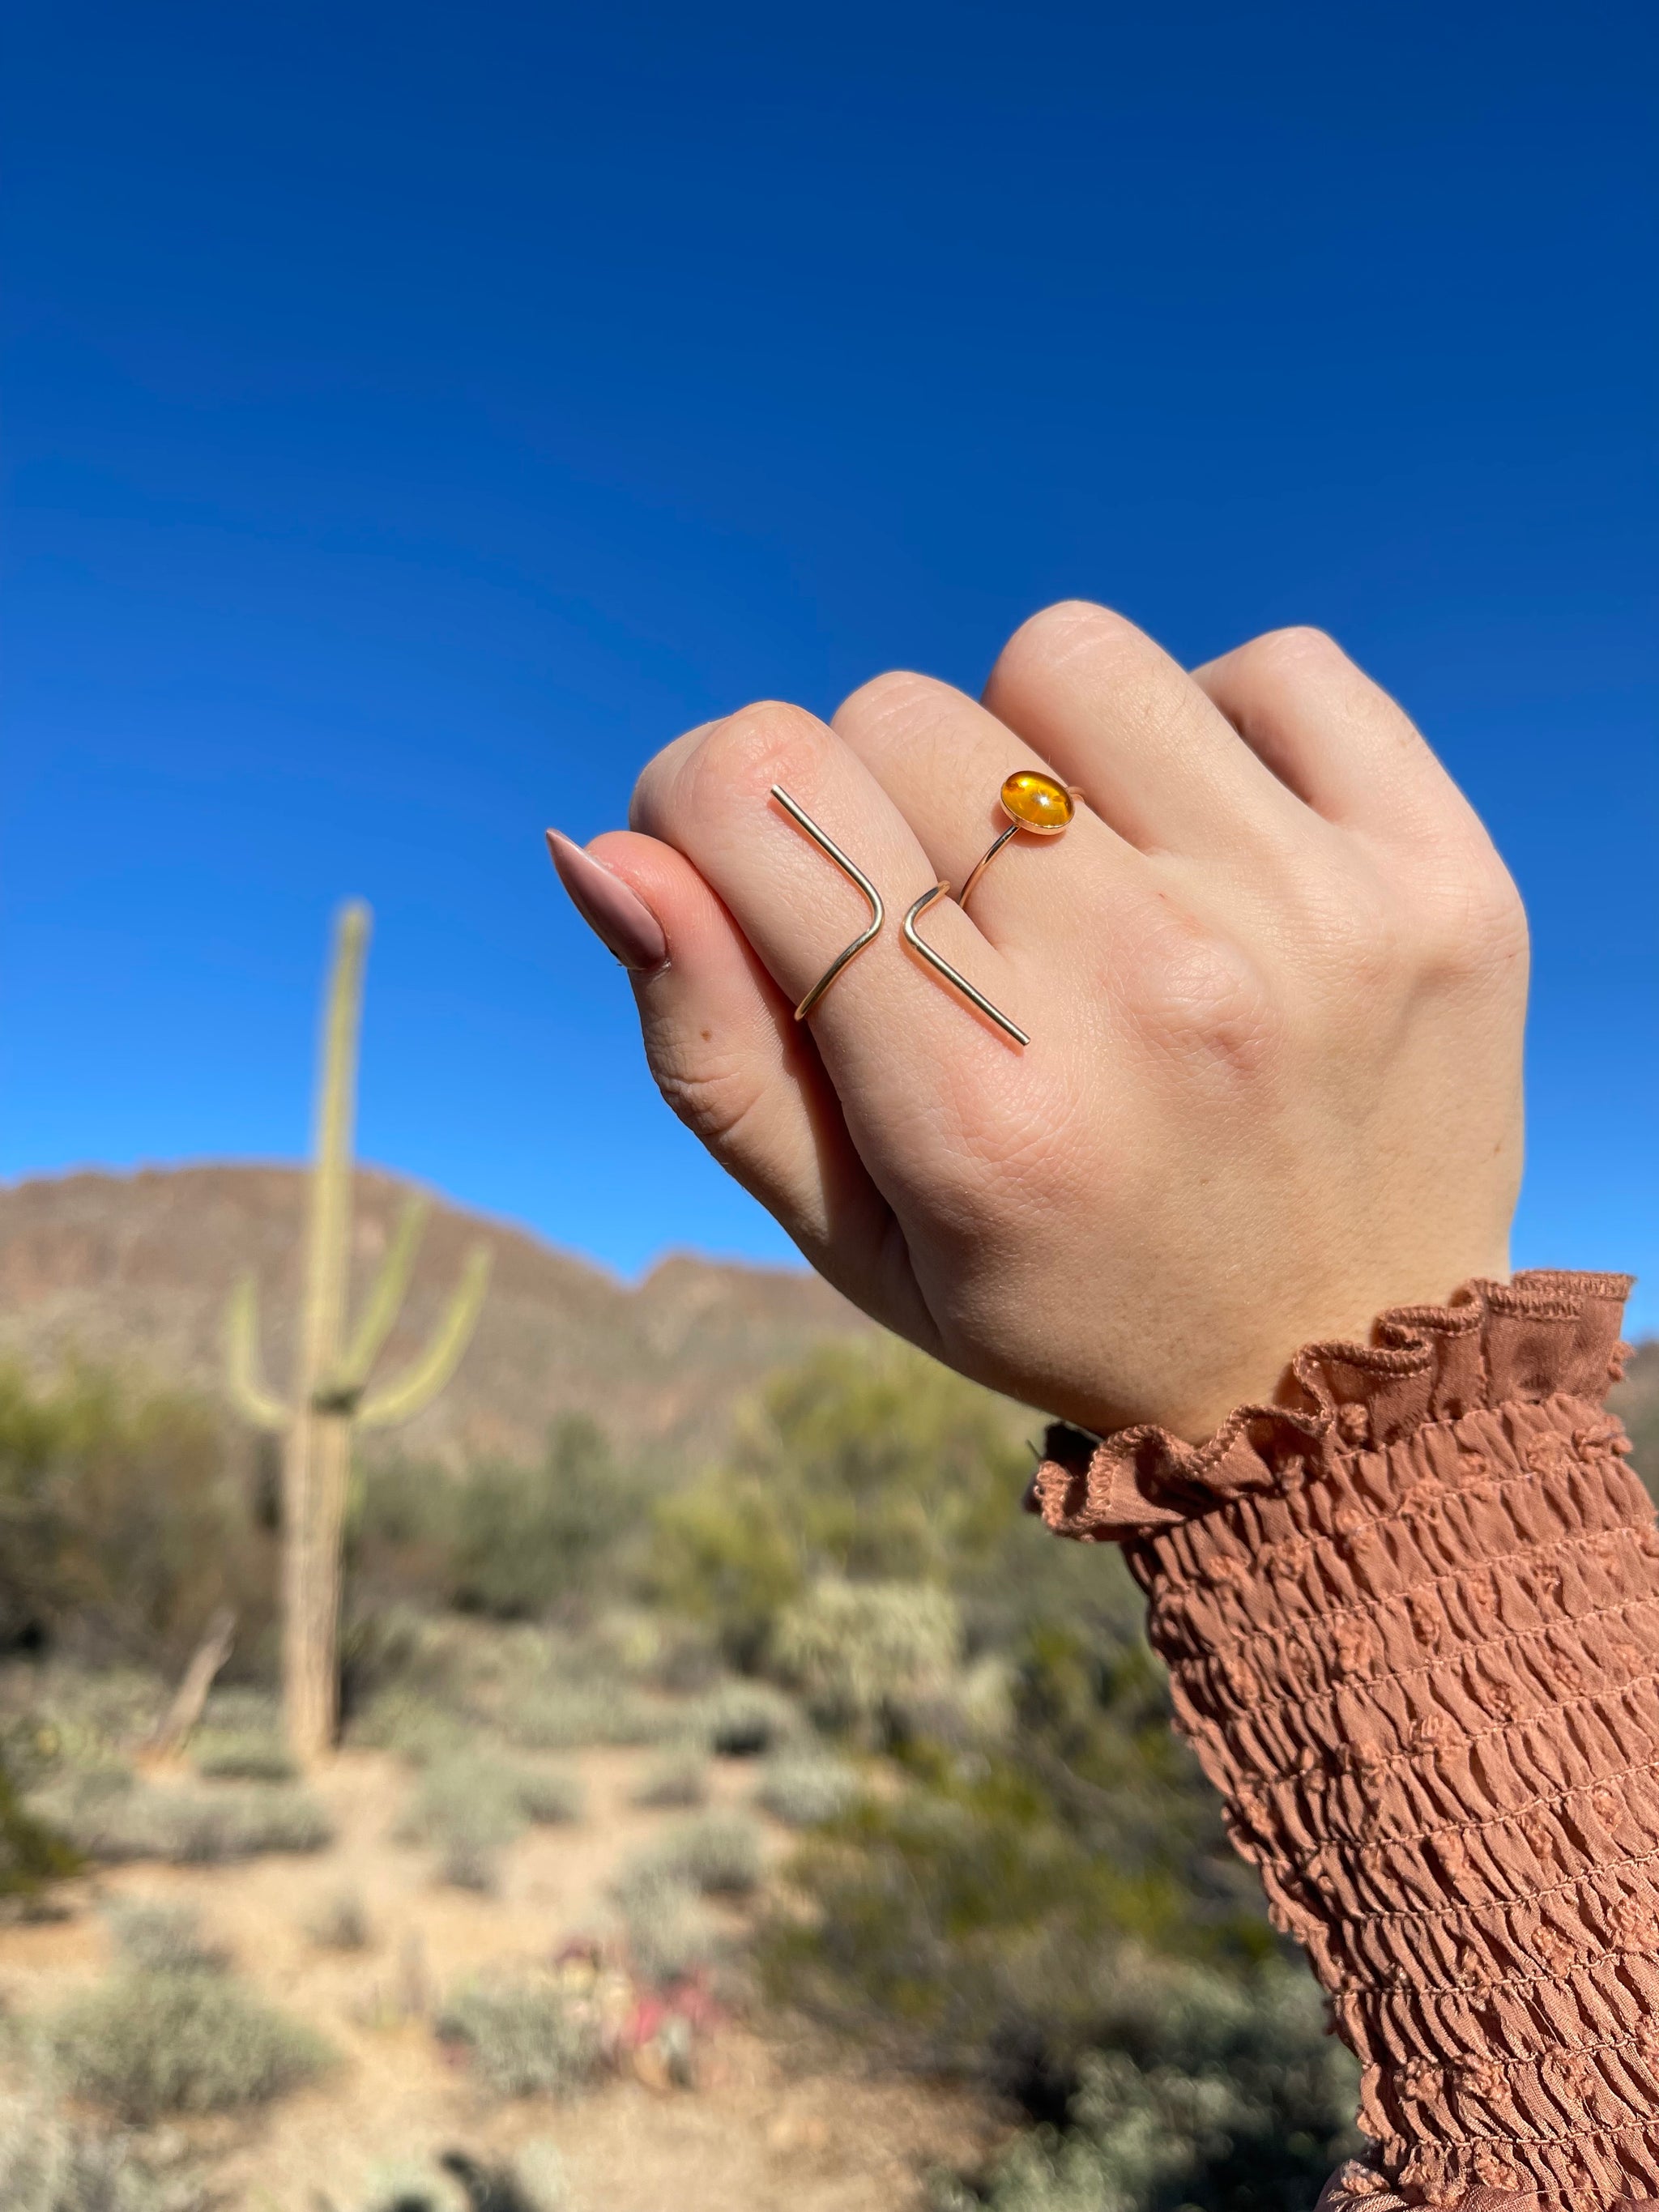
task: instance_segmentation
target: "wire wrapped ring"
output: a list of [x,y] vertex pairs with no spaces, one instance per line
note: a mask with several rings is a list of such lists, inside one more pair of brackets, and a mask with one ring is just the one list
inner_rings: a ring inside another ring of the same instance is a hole
[[973,890],[990,862],[1010,840],[1023,832],[1042,838],[1058,838],[1072,824],[1082,792],[1079,787],[1064,785],[1045,773],[1030,769],[1016,771],[1005,779],[998,796],[1009,823],[998,836],[969,873],[957,900],[964,908]]

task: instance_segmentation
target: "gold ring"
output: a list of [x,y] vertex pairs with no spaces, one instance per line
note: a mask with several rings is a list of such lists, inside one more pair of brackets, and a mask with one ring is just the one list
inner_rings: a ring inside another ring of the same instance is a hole
[[852,960],[878,935],[883,925],[885,911],[879,894],[872,882],[781,787],[774,785],[769,794],[860,890],[870,906],[872,919],[868,927],[839,954],[794,1009],[794,1020],[804,1019]]
[[910,905],[901,928],[905,940],[975,1007],[1023,1048],[1030,1044],[1030,1036],[993,1004],[918,933],[915,923],[933,902],[949,892],[949,883],[942,879],[928,888]]
[[957,899],[964,909],[969,896],[987,866],[1008,841],[1022,832],[1045,838],[1059,837],[1074,819],[1077,802],[1084,796],[1079,787],[1064,785],[1043,772],[1025,769],[1011,774],[1000,786],[1000,800],[1010,825],[1000,832],[970,872]]

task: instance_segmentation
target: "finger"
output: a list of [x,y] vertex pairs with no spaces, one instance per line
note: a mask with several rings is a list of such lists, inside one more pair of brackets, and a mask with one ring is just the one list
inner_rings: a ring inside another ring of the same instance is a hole
[[[984,707],[948,684],[908,672],[879,676],[849,696],[835,715],[832,727],[875,776],[909,823],[935,870],[960,892],[988,848],[1010,825],[999,797],[1005,778],[1022,769],[1054,776],[1053,768]],[[1065,860],[1048,837],[1017,836],[1006,844],[972,890],[972,917],[992,942],[1002,947],[1051,943],[1073,928],[1091,927],[1102,896],[1112,898],[1148,872],[1145,857],[1085,806],[1065,832]]]
[[1246,745],[1198,685],[1147,636],[1120,616],[1085,602],[1068,602],[1048,609],[1025,623],[1004,647],[985,690],[984,704],[1048,761],[1066,781],[1082,786],[1091,807],[1145,854],[1163,852],[1258,866],[1265,851],[1278,857],[1286,839],[1304,828],[1304,810]]
[[[770,795],[781,786],[872,883],[889,909],[886,926],[839,975],[809,1018],[860,1151],[882,1182],[857,1116],[880,1128],[892,1158],[903,1156],[896,1132],[915,1116],[951,1117],[1000,1095],[1007,1051],[996,1049],[997,1031],[965,1012],[964,1002],[905,946],[898,923],[911,902],[937,882],[929,858],[903,817],[862,763],[821,721],[796,708],[763,702],[660,754],[641,776],[635,795],[635,826],[678,849],[718,894],[786,999],[797,1005],[871,919],[870,907],[846,873]],[[926,939],[1017,1023],[1020,979],[956,906],[943,901],[927,922]]]
[[815,1267],[867,1310],[918,1341],[926,1341],[928,1324],[889,1209],[860,1158],[812,1042],[715,895],[681,854],[644,836],[615,831],[593,841],[588,854],[641,899],[663,930],[667,960],[631,975],[648,1064],[666,1102],[719,1163],[771,1212]]
[[1449,799],[1466,806],[1451,781],[1404,711],[1322,632],[1310,629],[1290,629],[1264,635],[1195,670],[1192,678],[1264,764],[1311,808],[1331,821],[1390,832],[1442,817]]

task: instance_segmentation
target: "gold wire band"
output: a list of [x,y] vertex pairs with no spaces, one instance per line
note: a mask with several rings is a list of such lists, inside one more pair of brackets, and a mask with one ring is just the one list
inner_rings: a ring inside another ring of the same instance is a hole
[[1022,1048],[1030,1046],[1030,1036],[1002,1012],[942,956],[919,936],[915,925],[918,918],[933,901],[950,891],[949,881],[941,880],[925,891],[910,907],[902,923],[902,936],[921,957],[968,999],[969,1002]]
[[[957,896],[957,903],[965,909],[969,896],[984,871],[1007,842],[1023,830],[1038,837],[1058,837],[1069,825],[1069,821],[1049,827],[1042,827],[1015,818],[999,834],[971,871]],[[1066,786],[1065,790],[1074,804],[1083,799],[1081,787]]]
[[853,959],[878,934],[884,919],[884,908],[878,890],[850,859],[781,786],[774,785],[769,794],[858,888],[869,903],[872,918],[867,928],[839,954],[795,1008],[794,1018],[798,1022],[805,1018]]

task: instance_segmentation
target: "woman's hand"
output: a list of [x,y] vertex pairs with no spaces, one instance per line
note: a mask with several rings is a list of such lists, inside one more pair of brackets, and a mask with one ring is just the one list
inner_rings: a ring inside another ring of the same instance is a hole
[[[626,831],[563,850],[560,872],[591,920],[631,962],[647,1055],[664,1096],[722,1164],[768,1206],[816,1267],[872,1316],[973,1377],[1097,1431],[1149,1419],[1197,1440],[1239,1399],[1273,1395],[1291,1352],[1309,1338],[1361,1335],[1385,1305],[1440,1301],[1467,1275],[1503,1273],[1521,1164],[1521,1049],[1528,945],[1520,901],[1480,823],[1401,709],[1319,633],[1267,635],[1188,675],[1129,623],[1093,605],[1064,603],[1026,622],[1003,650],[981,703],[923,676],[886,674],[852,695],[829,726],[793,706],[759,703],[677,739],[646,768]],[[1029,766],[1083,788],[1078,818],[1060,840],[1013,839],[977,885],[969,914],[941,899],[921,931],[1032,1039],[1023,1052],[977,1016],[901,942],[899,917],[936,878],[960,886],[1000,827],[1002,779]],[[799,1026],[791,1009],[869,917],[859,893],[768,796],[781,783],[878,886],[888,925]]]

